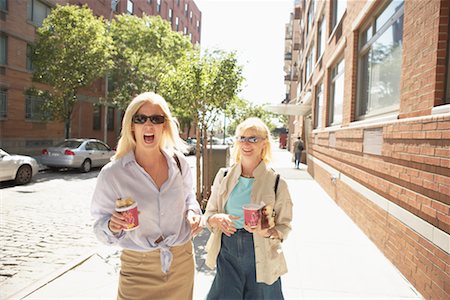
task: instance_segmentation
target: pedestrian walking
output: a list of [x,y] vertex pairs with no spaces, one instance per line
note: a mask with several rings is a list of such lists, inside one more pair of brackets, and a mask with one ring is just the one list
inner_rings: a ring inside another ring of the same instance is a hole
[[[118,292],[118,299],[193,299],[194,257],[192,237],[200,231],[201,210],[193,192],[193,178],[188,164],[183,154],[174,149],[182,149],[183,145],[176,125],[166,102],[162,97],[154,93],[146,92],[133,99],[126,109],[123,120],[121,134],[115,156],[100,172],[92,199],[91,212],[95,220],[94,229],[97,238],[105,244],[118,245],[123,248],[120,259],[121,263]],[[132,213],[136,206],[140,214]]]
[[302,152],[304,148],[304,144],[302,139],[300,138],[302,137],[298,137],[297,139],[298,140],[294,142],[294,147],[293,145],[294,150],[295,162],[295,168],[299,169],[299,166],[301,162],[301,158]]
[[[281,247],[281,243],[287,236],[291,229],[292,209],[292,203],[286,182],[268,166],[272,157],[272,146],[269,129],[259,118],[249,118],[237,126],[236,133],[236,140],[233,151],[234,158],[236,163],[228,169],[220,169],[216,175],[204,217],[205,222],[211,233],[206,248],[207,252],[206,265],[211,268],[217,267],[217,272],[206,299],[283,299],[280,276],[287,272],[287,267]],[[244,213],[243,206],[250,203],[272,209],[274,217],[274,226],[262,227],[260,218],[255,228],[244,223]]]

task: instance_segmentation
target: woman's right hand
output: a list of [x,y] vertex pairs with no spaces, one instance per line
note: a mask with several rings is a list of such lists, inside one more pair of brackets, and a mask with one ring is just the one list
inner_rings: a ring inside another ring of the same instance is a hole
[[127,228],[127,223],[123,220],[125,220],[123,216],[119,213],[118,212],[114,212],[111,217],[108,223],[108,227],[111,232],[115,234],[119,233],[125,228]]
[[223,233],[228,236],[230,236],[236,232],[236,228],[234,223],[233,220],[237,220],[241,218],[239,216],[235,216],[222,213],[218,214],[213,215],[208,219],[208,223],[210,226],[220,228]]

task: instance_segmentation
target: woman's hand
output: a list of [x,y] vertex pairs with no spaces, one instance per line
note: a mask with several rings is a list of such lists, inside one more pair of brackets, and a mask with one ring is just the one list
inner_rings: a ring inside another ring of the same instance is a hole
[[118,212],[114,212],[110,219],[108,223],[108,227],[111,232],[115,234],[116,234],[120,233],[123,229],[127,228],[127,223],[123,220],[125,220],[123,216],[119,213]]
[[244,222],[244,229],[251,233],[256,233],[261,236],[265,238],[273,237],[274,238],[279,238],[279,235],[277,230],[273,228],[268,228],[262,229],[261,226],[261,220],[259,220],[257,226],[255,227],[251,227],[247,226]]
[[208,224],[211,226],[215,227],[220,228],[223,233],[229,237],[230,236],[236,232],[236,228],[234,223],[233,220],[237,220],[241,218],[240,217],[221,213],[220,214],[216,214],[211,216],[208,220]]
[[200,224],[201,219],[201,215],[196,214],[194,211],[190,210],[188,210],[187,215],[186,217],[191,227],[191,235],[194,237],[198,234],[203,230],[203,228]]

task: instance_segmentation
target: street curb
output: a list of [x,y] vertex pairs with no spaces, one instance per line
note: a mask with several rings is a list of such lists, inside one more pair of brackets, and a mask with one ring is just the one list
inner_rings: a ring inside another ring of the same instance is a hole
[[69,271],[77,267],[86,261],[97,253],[99,249],[94,249],[79,257],[66,264],[65,265],[42,278],[34,282],[28,286],[11,295],[7,296],[4,300],[20,300],[28,296],[37,290],[41,288],[55,280]]

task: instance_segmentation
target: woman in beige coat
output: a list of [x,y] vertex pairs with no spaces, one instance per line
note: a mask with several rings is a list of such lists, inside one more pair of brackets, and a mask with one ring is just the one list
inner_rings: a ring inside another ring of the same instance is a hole
[[[228,169],[221,169],[216,176],[212,189],[212,193],[207,205],[205,214],[206,226],[211,230],[211,235],[207,245],[208,254],[206,264],[211,268],[217,267],[217,273],[208,295],[206,299],[283,299],[280,276],[287,272],[287,267],[281,246],[281,242],[286,238],[291,229],[292,209],[292,203],[286,182],[267,165],[270,161],[272,154],[270,133],[266,125],[259,118],[250,118],[241,123],[236,130],[237,139],[234,148],[234,156],[236,163]],[[274,227],[262,228],[259,220],[257,227],[252,228],[244,224],[244,214],[242,206],[251,203],[259,205],[274,212]]]

